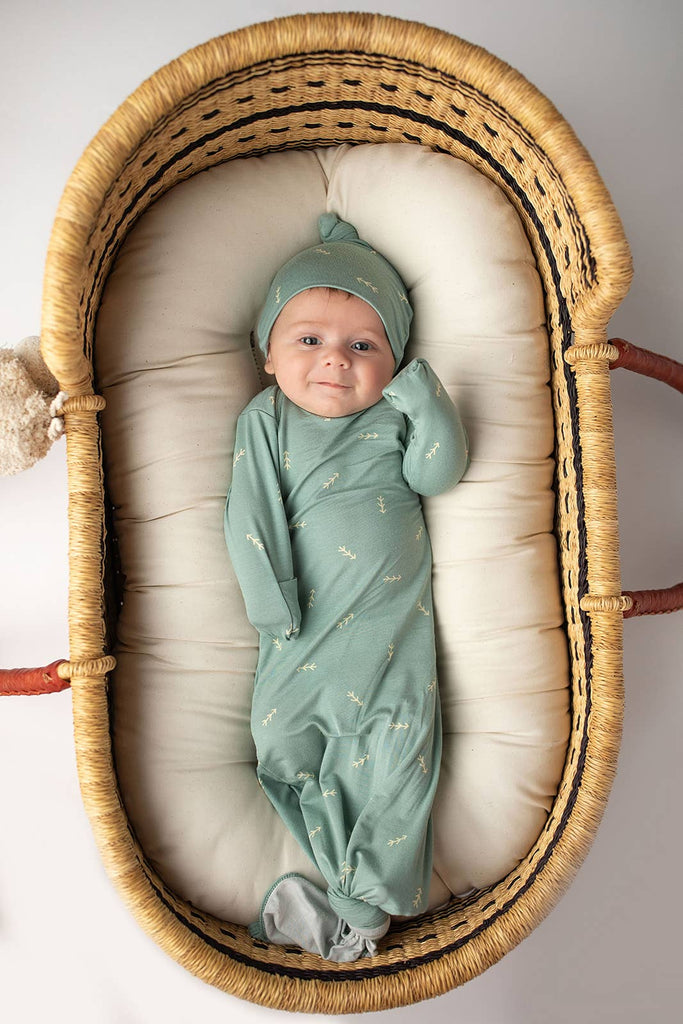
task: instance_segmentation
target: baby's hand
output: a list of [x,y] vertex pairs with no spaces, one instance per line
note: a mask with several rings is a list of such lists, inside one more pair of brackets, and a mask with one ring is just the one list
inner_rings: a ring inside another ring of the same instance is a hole
[[383,395],[392,406],[411,419],[424,415],[426,402],[446,392],[443,386],[434,373],[426,359],[414,359],[395,376],[383,390]]
[[447,491],[460,480],[469,463],[468,440],[458,412],[444,386],[425,359],[415,359],[396,375],[383,391],[385,399],[409,421],[403,464],[403,476],[410,487],[420,495],[431,496]]

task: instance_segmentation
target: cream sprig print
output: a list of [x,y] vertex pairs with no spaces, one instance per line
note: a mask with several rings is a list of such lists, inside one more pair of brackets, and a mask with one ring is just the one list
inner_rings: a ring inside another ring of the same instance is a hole
[[239,452],[236,453],[233,463],[234,468],[240,460],[246,453],[245,449],[241,448]]
[[270,712],[262,722],[262,726],[268,726],[277,712],[277,708],[273,708]]
[[342,553],[343,556],[347,557],[351,560],[356,560],[357,556],[355,553],[353,553],[344,546],[338,546],[338,552]]
[[406,722],[402,723],[396,723],[392,722],[389,726],[389,730],[407,730],[410,723]]
[[384,497],[380,495],[377,499],[378,506],[381,513],[384,514],[387,512],[387,508]]
[[362,433],[358,435],[358,439],[363,440],[377,439],[380,436],[376,432],[374,433],[366,432],[368,433]]
[[319,825],[312,830],[308,833],[309,839],[311,840],[322,831],[322,826]]
[[426,762],[423,754],[420,754],[417,759],[419,765],[423,773],[424,774],[428,774],[428,770]]
[[400,573],[399,575],[387,576],[384,577],[383,582],[388,583],[397,582],[402,579],[402,575]]
[[317,663],[307,663],[297,668],[297,672],[315,671],[317,668]]
[[272,642],[278,651],[282,651],[282,643],[278,637],[275,637]]
[[259,539],[248,533],[245,538],[253,543],[252,544],[260,550],[264,550],[265,548],[264,544]]
[[337,791],[334,789],[326,789],[323,793],[323,797],[326,798],[333,797],[337,795]]
[[341,620],[341,621],[337,623],[337,629],[343,629],[354,617],[354,613],[350,613]]
[[422,612],[425,616],[429,616],[430,614],[429,610],[426,609],[422,603],[423,602],[418,602],[417,606],[416,606],[418,610]]
[[323,489],[329,489],[333,486],[335,482],[341,476],[338,472],[333,474],[331,478],[323,484]]
[[359,760],[353,762],[353,767],[356,768],[362,767],[369,761],[370,757],[369,753],[365,753]]
[[395,838],[388,841],[387,845],[391,847],[395,846],[408,839],[408,835],[404,834],[403,835]]
[[290,471],[291,469],[291,453],[287,450],[283,452],[283,462],[285,470]]
[[315,779],[315,774],[303,771],[299,771],[296,776],[298,780],[303,781],[311,779]]
[[356,279],[358,283],[363,284],[367,287],[371,289],[375,294],[379,294],[379,289],[375,286],[371,282],[366,280],[361,277],[357,277]]
[[307,605],[309,609],[314,605],[315,601],[316,589],[311,589]]
[[423,890],[420,886],[417,890],[412,904],[414,909],[418,909],[422,901],[423,894]]
[[364,706],[363,700],[356,695],[353,691],[348,691],[347,696],[352,702],[356,703],[360,707]]
[[297,529],[304,529],[307,525],[306,521],[297,521],[297,522],[289,525],[289,531],[293,531]]
[[422,538],[424,530],[423,526],[420,526],[417,534],[416,535],[416,540],[418,541]]
[[392,660],[394,653],[395,646],[393,642],[389,644],[388,651],[388,656],[387,660],[390,662]]
[[350,866],[345,860],[341,866],[341,870],[340,881],[344,881],[345,878],[356,870],[355,867]]
[[434,456],[440,447],[440,442],[436,441],[431,449],[426,453],[425,458],[429,459],[431,460]]

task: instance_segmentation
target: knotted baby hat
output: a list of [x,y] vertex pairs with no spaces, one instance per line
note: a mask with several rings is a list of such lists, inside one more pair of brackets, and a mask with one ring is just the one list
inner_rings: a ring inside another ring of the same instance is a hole
[[273,279],[256,328],[257,339],[263,354],[267,357],[268,341],[275,320],[288,301],[305,290],[317,287],[328,287],[346,291],[364,300],[377,312],[383,323],[398,369],[408,338],[413,311],[408,299],[405,285],[394,267],[378,252],[359,237],[355,228],[332,213],[326,213],[319,216],[318,225],[321,244],[301,251],[282,266]]

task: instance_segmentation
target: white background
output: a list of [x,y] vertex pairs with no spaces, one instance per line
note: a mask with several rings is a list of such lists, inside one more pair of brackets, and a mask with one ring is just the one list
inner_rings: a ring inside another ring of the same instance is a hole
[[[681,1012],[680,743],[683,703],[680,614],[625,622],[626,717],[619,772],[597,840],[569,892],[532,936],[482,976],[437,1000],[384,1013],[385,1019],[494,1024],[679,1021]],[[9,1024],[139,1024],[271,1020],[284,1014],[237,1000],[204,985],[167,958],[130,917],[101,866],[80,800],[72,741],[69,692],[50,697],[3,699],[0,710],[0,1015]],[[479,44],[516,67],[556,104],[593,156],[621,215],[635,258],[632,290],[613,319],[610,332],[683,360],[681,61],[683,10],[679,0],[544,0],[380,0],[346,6],[422,21]],[[341,10],[341,3],[252,2],[187,0],[0,0],[0,344],[9,345],[40,330],[42,267],[59,194],[83,148],[124,98],[155,70],[194,45],[244,25],[306,10]],[[0,479],[0,666],[44,664],[68,655],[66,484],[64,442],[59,442],[45,461],[21,476]],[[617,370],[613,380],[624,589],[670,585],[683,579],[681,399],[661,384]]]

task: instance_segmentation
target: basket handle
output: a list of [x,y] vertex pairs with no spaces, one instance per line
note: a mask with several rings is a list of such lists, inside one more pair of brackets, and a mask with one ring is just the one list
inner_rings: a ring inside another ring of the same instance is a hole
[[[609,369],[623,368],[662,381],[683,394],[683,365],[677,361],[637,346],[621,338],[609,339],[608,344],[617,349],[617,358],[610,358]],[[671,587],[652,590],[636,591],[624,591],[623,595],[632,599],[632,606],[623,612],[624,618],[653,614],[667,613],[683,609],[683,582]]]
[[0,696],[36,695],[63,691],[70,686],[69,678],[62,678],[59,673],[59,668],[67,664],[62,659],[42,668],[0,669]]
[[659,380],[683,393],[683,365],[677,361],[637,346],[621,338],[609,339],[608,344],[614,346],[618,352],[616,359],[610,359],[610,370],[622,367]]
[[58,660],[43,668],[27,669],[0,669],[0,696],[21,695],[35,695],[56,692],[66,689],[70,686],[70,680],[87,681],[101,681],[116,668],[116,658],[110,655],[102,655],[101,657],[72,661]]

